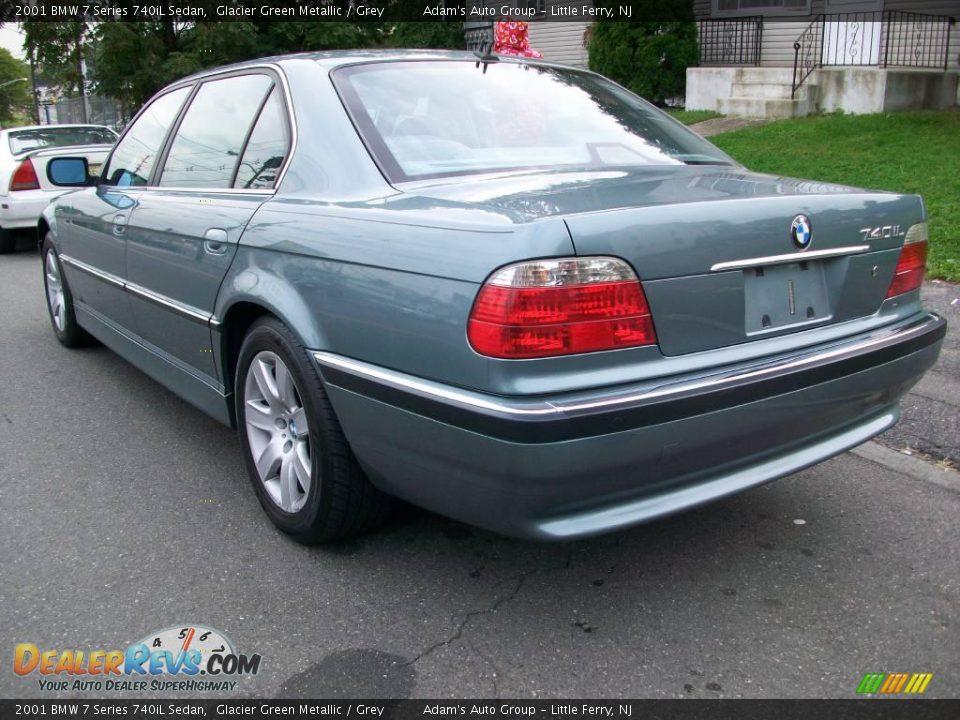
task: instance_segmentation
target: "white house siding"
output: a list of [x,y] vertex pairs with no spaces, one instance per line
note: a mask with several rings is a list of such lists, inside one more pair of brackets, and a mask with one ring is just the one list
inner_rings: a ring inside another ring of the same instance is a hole
[[761,66],[770,67],[780,67],[793,66],[795,52],[793,46],[797,39],[804,31],[810,23],[810,19],[798,20],[777,20],[773,22],[767,21],[763,27],[761,58]]
[[587,51],[584,45],[584,34],[590,23],[575,21],[532,21],[530,25],[529,37],[531,46],[541,52],[546,60],[582,67],[586,67],[588,63]]

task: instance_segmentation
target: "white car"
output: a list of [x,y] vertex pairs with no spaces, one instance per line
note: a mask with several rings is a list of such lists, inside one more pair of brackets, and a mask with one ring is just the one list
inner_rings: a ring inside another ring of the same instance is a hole
[[42,211],[50,201],[66,191],[53,185],[47,176],[46,165],[51,158],[64,155],[86,157],[91,175],[98,175],[101,167],[118,135],[111,128],[98,125],[40,125],[0,129],[0,253],[10,253],[16,248],[16,232],[35,229]]

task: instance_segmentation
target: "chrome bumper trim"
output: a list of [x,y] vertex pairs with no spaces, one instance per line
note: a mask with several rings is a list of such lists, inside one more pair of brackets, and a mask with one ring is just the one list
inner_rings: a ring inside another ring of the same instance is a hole
[[[835,342],[828,346],[759,364],[717,373],[711,376],[662,382],[653,386],[648,383],[643,389],[631,388],[595,400],[565,399],[561,396],[549,399],[526,399],[501,397],[453,387],[329,352],[316,351],[312,354],[321,367],[397,392],[416,395],[424,399],[461,409],[514,420],[547,420],[573,417],[654,404],[659,405],[708,393],[713,394],[795,373],[811,370],[903,344],[920,342],[925,334],[937,334],[925,344],[936,342],[945,334],[945,320],[932,313],[924,313],[920,318],[908,324],[873,331],[866,336]],[[335,378],[332,384],[341,385]]]

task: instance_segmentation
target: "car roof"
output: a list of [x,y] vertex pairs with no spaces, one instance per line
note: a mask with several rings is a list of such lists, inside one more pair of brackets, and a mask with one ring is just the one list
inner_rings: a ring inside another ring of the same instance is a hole
[[[478,61],[478,55],[470,51],[406,49],[353,49],[349,50],[314,51],[265,57],[208,69],[183,78],[174,84],[187,83],[210,75],[270,64],[281,66],[298,61],[313,60],[327,70],[331,70],[341,66],[367,62],[378,62],[424,60],[447,60]],[[513,56],[498,56],[498,61],[531,63],[541,65],[561,67],[569,67],[558,63],[550,62],[537,59],[532,60]]]

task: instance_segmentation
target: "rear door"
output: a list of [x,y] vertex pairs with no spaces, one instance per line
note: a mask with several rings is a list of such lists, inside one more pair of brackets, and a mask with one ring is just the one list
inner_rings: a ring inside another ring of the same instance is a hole
[[140,195],[127,223],[127,287],[139,335],[156,349],[186,366],[188,370],[217,379],[209,326],[217,293],[236,251],[239,238],[252,215],[270,195],[289,150],[290,129],[285,96],[276,76],[261,69],[204,80],[197,88],[172,137],[168,141],[163,161],[151,184]]

